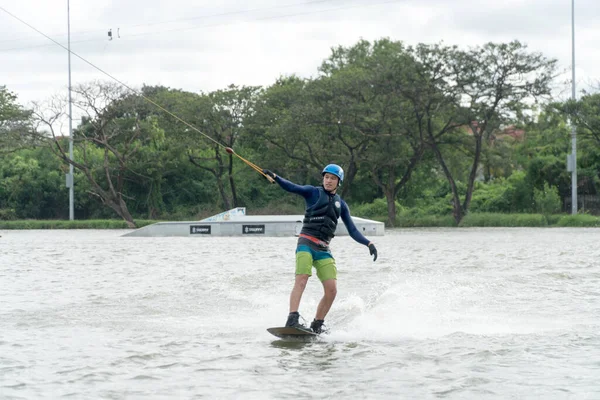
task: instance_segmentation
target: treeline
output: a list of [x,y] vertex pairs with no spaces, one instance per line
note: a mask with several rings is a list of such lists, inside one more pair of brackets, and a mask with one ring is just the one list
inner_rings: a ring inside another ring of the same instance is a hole
[[387,215],[387,225],[394,226],[398,217],[419,215],[448,216],[458,223],[471,211],[500,213],[561,212],[571,194],[571,174],[565,170],[570,146],[570,121],[577,126],[579,149],[577,158],[579,195],[595,196],[600,177],[600,94],[585,94],[577,101],[555,102],[550,95],[556,80],[556,61],[530,51],[521,42],[491,43],[468,50],[442,44],[409,46],[401,42],[382,39],[374,42],[362,41],[350,47],[335,47],[313,78],[281,77],[269,87],[232,86],[206,94],[157,86],[145,86],[136,94],[116,83],[94,82],[73,88],[73,107],[82,118],[74,130],[74,158],[69,160],[68,139],[61,136],[59,123],[64,122],[66,103],[55,99],[26,110],[6,88],[0,88],[0,219],[59,219],[68,217],[68,201],[65,177],[70,162],[75,168],[75,211],[77,219],[109,218],[118,215],[133,228],[135,219],[192,219],[238,206],[248,206],[253,213],[300,212],[302,205],[294,196],[286,196],[224,147],[231,147],[238,155],[296,182],[318,184],[322,167],[332,161],[343,166],[347,175],[340,192],[353,209]]

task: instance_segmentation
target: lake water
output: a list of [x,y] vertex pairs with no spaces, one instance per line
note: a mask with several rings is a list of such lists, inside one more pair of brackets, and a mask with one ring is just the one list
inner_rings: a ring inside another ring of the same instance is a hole
[[[600,229],[495,229],[430,229],[386,230],[386,236],[372,238],[379,250],[379,259],[373,263],[367,248],[346,237],[334,238],[332,249],[338,264],[338,297],[326,321],[331,333],[309,343],[280,341],[266,332],[267,327],[283,325],[287,316],[288,298],[293,282],[295,238],[122,238],[123,231],[0,231],[0,399],[202,399],[309,399],[313,398],[390,399],[600,399]],[[311,277],[299,311],[310,322],[323,289],[315,276]]]

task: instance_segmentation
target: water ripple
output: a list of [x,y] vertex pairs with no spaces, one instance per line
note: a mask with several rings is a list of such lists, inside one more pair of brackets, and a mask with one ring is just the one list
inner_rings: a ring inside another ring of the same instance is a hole
[[[331,332],[310,343],[275,340],[264,329],[284,323],[293,278],[295,238],[281,238],[242,240],[238,238],[121,238],[122,231],[3,231],[0,258],[0,389],[4,398],[210,398],[291,399],[323,397],[390,399],[405,398],[529,398],[600,398],[597,379],[600,374],[600,251],[597,245],[598,230],[590,229],[429,229],[389,230],[385,237],[374,238],[381,256],[374,264],[363,247],[346,237],[336,238],[331,246],[338,265],[338,296],[327,319]],[[310,323],[323,291],[314,276],[305,291],[300,312]]]

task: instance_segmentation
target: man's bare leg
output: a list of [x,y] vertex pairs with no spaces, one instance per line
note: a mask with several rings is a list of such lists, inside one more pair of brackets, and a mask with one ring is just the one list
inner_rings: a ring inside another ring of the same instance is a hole
[[315,320],[324,320],[332,305],[334,301],[337,294],[337,279],[329,279],[322,282],[324,291],[324,294],[318,305]]
[[289,312],[297,312],[299,309],[300,302],[308,281],[309,275],[307,274],[300,274],[295,276],[295,281],[294,286],[290,295],[290,299],[289,306],[290,304]]

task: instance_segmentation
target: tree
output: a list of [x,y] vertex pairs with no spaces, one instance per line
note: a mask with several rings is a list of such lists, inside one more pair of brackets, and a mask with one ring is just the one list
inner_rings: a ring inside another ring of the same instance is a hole
[[269,168],[276,168],[277,172],[281,174],[292,175],[292,179],[305,179],[318,176],[314,171],[318,171],[330,161],[326,154],[327,149],[323,147],[323,138],[324,132],[315,126],[309,125],[306,116],[314,114],[314,104],[308,94],[307,86],[311,81],[292,76],[280,78],[272,85],[262,90],[259,95],[252,114],[247,116],[244,122],[245,128],[242,143],[255,151],[258,162]]
[[56,124],[64,117],[64,100],[56,99],[48,107],[38,106],[35,113],[39,126],[37,137],[45,141],[58,157],[64,162],[72,165],[87,178],[91,187],[90,192],[124,219],[130,228],[135,228],[135,223],[126,203],[128,197],[125,191],[127,180],[149,179],[143,173],[135,168],[136,158],[144,146],[151,146],[154,140],[164,135],[163,131],[157,127],[155,118],[139,113],[145,104],[144,99],[136,94],[132,94],[120,85],[99,83],[80,85],[73,89],[74,97],[73,104],[83,115],[81,124],[73,133],[73,141],[82,159],[71,160],[66,149],[67,139],[61,136]]
[[316,106],[306,120],[312,125],[320,127],[325,131],[322,137],[322,145],[330,155],[346,166],[347,176],[342,191],[343,195],[349,194],[352,181],[360,168],[368,169],[372,180],[385,196],[388,209],[388,225],[395,226],[396,198],[400,190],[407,182],[423,155],[424,147],[418,124],[402,94],[403,88],[412,85],[415,75],[414,58],[407,52],[403,43],[383,39],[372,43],[362,40],[350,48],[336,47],[320,67],[321,77],[308,84],[309,98]]
[[[190,163],[188,154],[191,148],[195,148],[200,140],[192,129],[164,111],[165,109],[194,126],[200,121],[204,104],[202,96],[194,93],[160,86],[144,86],[141,91],[142,96],[161,106],[157,107],[148,101],[139,104],[139,115],[145,119],[151,119],[162,134],[153,138],[151,145],[142,146],[136,158],[136,170],[142,171],[146,179],[128,183],[128,190],[136,197],[135,206],[146,210],[149,218],[157,218],[169,211],[183,212],[185,207],[177,202],[185,200],[186,205],[193,201],[205,201],[214,202],[214,197],[206,195],[205,185],[199,185],[197,181],[206,181],[211,179]],[[195,208],[191,206],[187,210]]]
[[[340,115],[344,116],[341,123],[357,133],[358,142],[365,147],[357,147],[358,151],[353,154],[350,147],[346,145],[354,160],[360,160],[359,165],[368,168],[373,181],[385,196],[388,210],[388,225],[394,226],[396,214],[396,199],[400,190],[407,184],[411,176],[424,154],[424,143],[418,120],[412,112],[410,104],[403,95],[407,87],[411,86],[416,78],[415,61],[402,42],[393,42],[385,38],[372,44],[363,40],[350,49],[339,48],[334,53],[334,58],[324,64],[323,69],[335,71],[335,77],[348,80],[339,98],[343,99],[339,109]],[[345,143],[350,142],[349,138],[340,136],[339,140]]]
[[516,147],[524,138],[525,130],[512,125],[501,129],[495,129],[485,136],[482,145],[481,163],[484,183],[488,183],[495,179],[510,176],[517,166],[513,156]]
[[571,194],[571,177],[566,168],[566,157],[569,150],[569,128],[566,117],[556,110],[555,106],[549,105],[544,107],[535,120],[528,122],[524,127],[526,134],[526,139],[516,147],[515,158],[520,168],[526,171],[528,190],[531,201],[529,205],[533,206],[533,189],[542,190],[545,183],[552,187],[558,187],[560,196],[564,199]]
[[[516,41],[505,44],[491,43],[466,51],[454,47],[418,45],[414,54],[421,67],[420,87],[414,89],[427,94],[421,103],[413,102],[416,110],[424,116],[427,141],[451,187],[453,202],[453,215],[458,224],[469,208],[480,165],[484,139],[507,121],[517,118],[532,109],[539,99],[549,95],[555,67],[555,60],[548,60],[540,54],[526,52],[526,46]],[[462,201],[457,185],[456,174],[452,173],[442,149],[449,145],[460,150],[471,159],[466,185],[466,193]]]
[[598,146],[600,146],[600,93],[590,94],[585,93],[579,100],[569,100],[563,103],[558,103],[554,104],[555,108],[570,118],[577,128],[578,136],[591,139]]
[[64,172],[61,167],[61,162],[46,147],[38,147],[31,149],[23,149],[17,150],[0,158],[0,219],[42,219],[63,218],[68,215],[68,198],[64,194]]
[[551,107],[573,123],[576,127],[576,131],[578,140],[578,155],[577,159],[578,177],[578,191],[582,191],[586,194],[596,194],[597,190],[596,186],[600,183],[600,93],[585,93],[579,100],[569,100],[562,103],[553,103]]
[[[228,209],[239,205],[234,168],[234,156],[224,151],[224,146],[234,148],[244,129],[244,119],[252,113],[259,88],[249,86],[239,87],[232,85],[228,88],[201,95],[182,92],[163,93],[163,99],[167,94],[172,99],[168,104],[176,104],[177,114],[197,129],[193,129],[178,122],[169,133],[179,141],[179,147],[185,150],[191,163],[197,167],[208,172],[213,176],[224,207]],[[175,119],[167,117],[173,124]]]
[[0,154],[10,152],[32,145],[31,138],[28,134],[31,130],[31,111],[25,109],[17,103],[17,96],[13,93],[7,90],[6,86],[0,86]]

